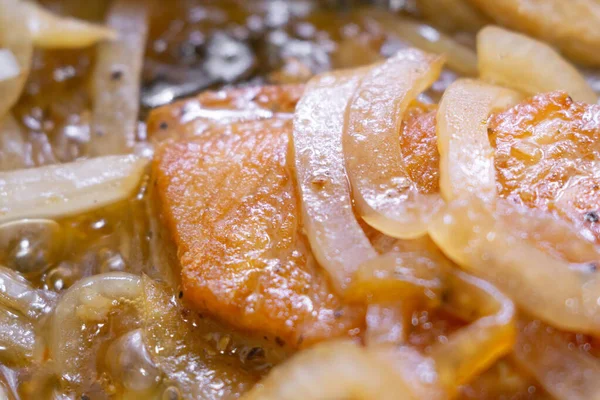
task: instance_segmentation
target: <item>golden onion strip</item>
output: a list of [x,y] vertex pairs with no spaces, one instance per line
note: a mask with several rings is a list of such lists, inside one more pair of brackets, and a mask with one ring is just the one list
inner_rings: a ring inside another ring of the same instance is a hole
[[563,338],[561,338],[559,332],[542,322],[523,319],[520,323],[517,341],[514,351],[514,357],[519,364],[536,377],[539,383],[555,398],[559,400],[583,400],[600,399],[600,361],[595,357],[574,346]]
[[447,342],[433,345],[429,354],[435,361],[437,370],[444,385],[450,393],[455,393],[460,385],[466,384],[477,375],[490,366],[501,357],[509,353],[514,344],[516,331],[515,326],[515,308],[511,300],[492,285],[487,282],[456,270],[449,270],[446,279],[446,289],[444,299],[446,307],[466,319],[471,320],[478,317],[474,322],[449,336]]
[[148,30],[149,5],[133,0],[116,0],[110,8],[107,20],[108,26],[118,32],[118,39],[111,42],[102,43],[98,46],[96,66],[92,78],[92,88],[94,95],[94,101],[92,117],[91,137],[89,145],[89,154],[95,156],[129,153],[134,145],[138,122],[139,100],[141,77],[141,72]]
[[342,138],[344,123],[344,113],[350,99],[364,75],[365,70],[325,73],[314,78],[308,84],[302,98],[297,106],[294,120],[293,143],[295,169],[302,206],[304,223],[312,250],[320,264],[327,270],[339,292],[345,291],[359,265],[377,255],[356,219],[353,212],[350,191],[344,169]]
[[[466,270],[486,279],[508,295],[521,307],[534,316],[563,329],[587,333],[600,333],[600,305],[597,301],[600,296],[600,280],[593,272],[594,268],[582,269],[580,264],[571,264],[548,254],[523,238],[523,233],[512,227],[510,219],[500,218],[478,198],[464,198],[451,203],[437,216],[430,226],[430,236],[446,254]],[[535,216],[529,216],[532,225],[536,225]],[[597,259],[589,260],[596,266]],[[526,214],[520,217],[526,219]]]
[[519,33],[512,32],[496,26],[488,26],[480,31],[477,36],[478,66],[481,78],[489,82],[515,89],[530,95],[557,90],[564,90],[576,100],[595,104],[599,98],[580,72],[549,45]]
[[444,93],[436,117],[436,124],[437,142],[440,155],[440,188],[442,195],[447,202],[465,195],[476,194],[487,201],[493,201],[496,196],[496,175],[494,163],[494,150],[490,143],[487,130],[488,118],[492,112],[499,108],[505,108],[517,102],[519,98],[518,94],[510,90],[490,85],[473,80],[460,79],[449,86]]
[[368,224],[390,236],[401,238],[414,238],[426,234],[428,220],[439,204],[439,195],[422,195],[416,188],[403,164],[398,135],[405,112],[411,101],[437,79],[443,65],[443,58],[414,49],[407,49],[399,52],[382,64],[374,66],[366,75],[353,97],[347,111],[347,121],[343,143],[348,177],[350,181],[356,206],[360,214]]
[[117,37],[115,31],[103,26],[68,17],[59,16],[32,2],[26,1],[21,1],[20,6],[27,17],[26,22],[32,36],[35,47],[56,49],[63,48],[80,48],[89,46],[105,40],[112,40]]

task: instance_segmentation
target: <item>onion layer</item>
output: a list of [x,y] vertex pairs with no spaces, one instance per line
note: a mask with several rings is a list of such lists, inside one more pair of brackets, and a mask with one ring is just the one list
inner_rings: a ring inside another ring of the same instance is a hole
[[494,26],[488,26],[480,31],[477,36],[478,62],[479,71],[482,78],[487,81],[515,89],[530,95],[557,90],[564,90],[576,100],[595,104],[599,98],[580,72],[551,47],[546,44],[521,34],[513,32]]
[[52,218],[77,214],[104,206],[127,198],[138,184],[148,161],[134,156],[109,156],[82,161],[0,173],[0,223],[23,218]]
[[506,89],[489,85],[472,80],[458,80],[449,86],[442,97],[436,118],[436,128],[440,158],[440,190],[445,200],[450,201],[463,195],[475,194],[488,201],[493,201],[496,196],[496,178],[494,162],[494,151],[488,138],[487,125],[489,115],[497,108],[505,108],[517,102],[519,98],[518,94]]
[[52,319],[51,330],[50,351],[56,365],[57,371],[68,384],[76,386],[89,384],[96,376],[88,369],[95,368],[93,361],[89,359],[96,353],[93,348],[94,334],[88,338],[84,333],[86,325],[105,321],[114,307],[120,301],[133,301],[139,299],[142,294],[142,285],[139,277],[128,273],[108,273],[90,277],[82,280],[73,285],[61,298],[57,305]]
[[[600,278],[594,273],[595,268],[582,268],[582,264],[571,264],[549,255],[524,238],[524,232],[511,225],[511,220],[489,211],[480,199],[470,198],[451,202],[435,219],[430,226],[430,234],[433,239],[448,256],[463,267],[497,286],[527,312],[558,327],[569,330],[587,333],[600,333],[600,305],[597,301],[600,296]],[[536,225],[535,216],[523,215],[519,226],[524,226],[523,220],[530,217],[532,226]],[[595,267],[598,258],[590,260]]]
[[304,218],[304,223],[312,250],[320,264],[327,270],[339,291],[343,292],[351,280],[359,264],[377,255],[356,219],[353,212],[350,191],[345,172],[342,145],[342,138],[344,122],[344,113],[350,99],[364,75],[365,69],[345,72],[327,73],[313,78],[308,84],[302,98],[296,108],[293,138],[294,159]]
[[426,196],[418,192],[403,163],[398,135],[404,114],[411,101],[437,78],[443,65],[443,59],[414,49],[401,51],[381,65],[373,67],[367,74],[352,99],[347,111],[347,123],[343,142],[348,176],[352,187],[355,203],[360,214],[368,224],[390,236],[401,238],[414,238],[425,234],[429,218],[435,211],[440,200],[437,195]]
[[11,51],[18,63],[20,73],[15,78],[0,81],[0,121],[3,119],[13,105],[17,102],[29,73],[33,50],[33,44],[32,37],[26,23],[28,16],[18,0],[0,0],[0,48],[5,48]]
[[108,22],[109,27],[117,31],[119,36],[117,40],[100,44],[98,48],[96,65],[92,79],[92,87],[94,94],[94,106],[92,118],[92,129],[89,147],[89,153],[93,156],[128,153],[133,148],[138,119],[141,71],[148,30],[149,5],[135,0],[116,0],[109,9]]
[[5,49],[0,48],[0,82],[6,80],[16,78],[20,73],[20,67],[18,62],[11,50]]

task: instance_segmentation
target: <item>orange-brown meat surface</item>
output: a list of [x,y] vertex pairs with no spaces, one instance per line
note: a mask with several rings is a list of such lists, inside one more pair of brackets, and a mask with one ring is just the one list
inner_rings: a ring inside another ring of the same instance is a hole
[[238,328],[274,338],[279,343],[295,347],[335,336],[359,334],[364,322],[363,308],[346,305],[333,293],[325,274],[315,262],[301,229],[300,213],[294,179],[287,163],[288,140],[292,127],[292,119],[274,117],[261,120],[214,125],[195,137],[165,143],[156,153],[153,171],[162,211],[177,247],[184,297],[196,308]]

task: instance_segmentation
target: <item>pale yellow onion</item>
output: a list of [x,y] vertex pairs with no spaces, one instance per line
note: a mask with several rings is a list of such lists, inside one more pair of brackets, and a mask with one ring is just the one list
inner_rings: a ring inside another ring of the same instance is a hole
[[516,344],[514,348],[514,357],[521,366],[535,377],[542,387],[558,400],[585,400],[600,399],[600,361],[595,357],[581,350],[578,346],[574,346],[566,340],[553,328],[539,321],[523,319],[520,323]]
[[4,48],[10,50],[18,62],[20,74],[13,78],[0,81],[0,122],[7,115],[9,111],[19,98],[29,74],[33,51],[33,43],[32,38],[26,23],[27,19],[27,14],[21,6],[19,0],[0,0],[0,48]]
[[352,206],[349,188],[344,168],[342,141],[345,110],[352,95],[358,86],[366,71],[366,69],[326,73],[315,77],[308,84],[295,112],[293,138],[294,161],[298,186],[302,203],[304,225],[314,254],[319,262],[328,272],[333,282],[341,293],[346,289],[359,265],[377,255],[356,219]]
[[[479,198],[464,198],[451,203],[432,221],[429,232],[432,238],[448,256],[468,271],[482,277],[495,285],[512,299],[523,309],[532,315],[560,328],[579,332],[595,334],[600,333],[600,305],[597,301],[600,296],[600,278],[594,272],[595,268],[582,269],[580,264],[572,264],[547,254],[522,236],[524,234],[511,225],[511,220],[497,216]],[[595,264],[599,259],[589,260]],[[521,218],[525,219],[528,215],[522,214]],[[535,221],[531,221],[531,225],[535,225]],[[528,218],[536,219],[535,215]]]
[[449,201],[466,194],[475,194],[488,201],[493,201],[496,196],[496,176],[494,162],[494,150],[490,143],[487,130],[488,118],[493,111],[510,106],[518,101],[520,95],[510,90],[473,80],[460,79],[449,86],[444,93],[436,117],[436,128],[438,149],[440,154],[440,190],[445,200]]
[[23,218],[52,218],[73,215],[98,208],[127,198],[138,185],[148,160],[132,156],[109,156],[63,164],[0,173],[0,223]]
[[20,367],[29,365],[34,362],[39,362],[43,360],[44,354],[44,348],[43,343],[36,333],[34,324],[26,318],[18,313],[3,306],[0,306],[0,360],[4,365]]
[[501,357],[509,353],[515,341],[515,308],[512,301],[491,284],[483,280],[468,275],[461,271],[453,269],[448,271],[446,278],[446,288],[444,301],[447,308],[469,321],[473,321],[468,325],[451,334],[445,342],[433,344],[428,354],[435,361],[437,370],[442,383],[450,393],[456,393],[459,387],[467,383],[491,365]]
[[0,266],[0,304],[9,308],[32,320],[39,320],[53,310],[56,300],[57,295],[53,292],[34,288],[28,280],[16,272],[4,266]]
[[597,50],[600,43],[600,31],[598,27],[600,23],[600,3],[596,0],[472,0],[468,0],[485,14],[502,25],[538,38],[557,47],[565,54],[579,61],[598,66],[600,62],[600,54]]
[[20,73],[20,67],[18,62],[12,51],[8,49],[4,49],[0,48],[0,82],[2,81],[16,78]]
[[407,303],[400,301],[391,302],[373,303],[368,305],[365,319],[366,325],[364,340],[367,346],[373,346],[385,344],[401,344],[405,342],[410,329],[410,321],[414,311]]
[[477,36],[478,66],[481,78],[489,82],[515,89],[530,95],[557,90],[564,90],[577,101],[596,103],[599,98],[580,72],[549,45],[527,36],[494,26],[488,26],[480,31]]
[[91,133],[89,152],[92,156],[129,153],[133,148],[138,121],[139,99],[142,65],[148,31],[150,7],[148,3],[132,0],[115,0],[109,10],[107,20],[107,25],[118,33],[118,39],[98,45],[96,64],[92,79],[92,89],[94,94]]
[[356,207],[359,213],[368,224],[390,236],[401,238],[414,238],[426,234],[428,220],[440,202],[439,195],[423,195],[416,188],[404,166],[398,137],[404,114],[410,103],[437,78],[443,65],[443,58],[414,49],[407,49],[401,51],[380,65],[373,67],[367,74],[351,100],[347,112],[347,122],[343,139],[343,143],[347,172],[351,185]]
[[431,53],[442,55],[446,58],[448,67],[458,73],[465,76],[477,76],[477,55],[473,50],[459,43],[444,33],[429,25],[404,17],[397,16],[390,13],[372,10],[368,10],[360,13],[360,15],[365,15],[371,18],[380,25],[383,31],[397,37],[412,46]]
[[45,9],[40,5],[27,1],[21,1],[20,5],[27,17],[24,21],[29,29],[36,47],[56,49],[61,48],[77,48],[86,47],[102,41],[115,39],[116,35],[115,31],[103,26],[72,18],[57,15]]
[[91,338],[84,336],[82,326],[101,322],[105,323],[118,303],[122,301],[129,302],[141,300],[142,291],[141,278],[132,274],[120,272],[116,272],[92,276],[79,281],[65,292],[58,302],[51,320],[49,348],[51,356],[55,363],[57,373],[67,382],[71,385],[85,387],[95,376],[95,367],[89,357],[95,357],[93,334]]
[[258,399],[262,400],[349,399],[381,399],[400,400],[417,399],[408,390],[407,386],[401,377],[367,350],[350,341],[332,341],[317,345],[307,350],[302,351],[287,361],[273,369],[268,376],[241,398],[245,400]]

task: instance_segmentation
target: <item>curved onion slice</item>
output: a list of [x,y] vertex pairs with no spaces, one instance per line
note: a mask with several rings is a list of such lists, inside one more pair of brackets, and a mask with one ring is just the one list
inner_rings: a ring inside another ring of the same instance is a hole
[[562,52],[583,62],[598,66],[600,62],[600,55],[597,50],[600,43],[600,31],[598,27],[600,23],[600,3],[596,0],[500,0],[468,0],[480,10],[503,25],[515,30],[524,32],[559,47]]
[[488,23],[486,18],[466,0],[417,0],[416,4],[419,11],[427,20],[446,31],[461,31],[476,32]]
[[437,78],[443,65],[443,58],[431,55],[415,49],[408,49],[401,51],[381,65],[373,67],[367,74],[352,99],[347,111],[347,123],[343,141],[347,171],[353,191],[355,203],[360,214],[368,224],[390,236],[402,238],[414,238],[425,234],[430,216],[436,211],[440,198],[436,195],[424,195],[418,192],[403,164],[398,135],[405,110],[418,94],[424,90]]
[[346,341],[334,341],[317,345],[310,349],[300,352],[288,361],[275,368],[264,380],[260,382],[241,399],[245,400],[258,399],[264,400],[345,399],[384,399],[405,400],[414,398],[408,391],[405,382],[385,364],[365,349],[352,342]]
[[63,48],[79,48],[89,46],[101,41],[115,39],[116,35],[114,31],[103,26],[67,17],[58,16],[38,5],[28,1],[21,1],[20,6],[24,11],[27,17],[27,25],[31,33],[35,46],[43,48],[50,48],[54,49]]
[[0,0],[0,48],[5,48],[11,51],[18,63],[20,73],[14,78],[0,81],[0,119],[1,121],[18,99],[22,91],[30,69],[33,51],[33,43],[32,38],[26,23],[25,23],[27,16],[24,10],[21,8],[18,0]]
[[90,277],[79,281],[65,292],[56,306],[51,325],[49,348],[56,365],[56,369],[61,375],[64,380],[73,385],[80,385],[87,381],[94,379],[94,375],[86,367],[89,361],[91,344],[94,334],[91,339],[83,334],[83,329],[87,323],[102,322],[106,320],[116,304],[121,301],[136,301],[142,294],[141,277],[126,273],[108,273]]
[[38,320],[52,311],[56,301],[56,297],[54,292],[34,288],[24,277],[8,268],[4,267],[0,267],[0,304],[10,308],[33,320]]
[[345,173],[342,146],[342,138],[344,122],[344,113],[351,96],[358,86],[366,70],[360,69],[323,74],[312,79],[308,84],[302,98],[297,106],[294,121],[293,146],[297,180],[302,202],[305,228],[313,251],[318,261],[329,273],[338,290],[343,292],[349,283],[359,264],[377,255],[356,219],[353,212],[350,191]]
[[449,336],[447,342],[433,345],[429,354],[436,361],[436,368],[445,387],[451,392],[455,393],[459,386],[468,382],[478,374],[493,364],[496,360],[510,352],[515,340],[515,308],[511,300],[487,282],[454,269],[449,271],[446,280],[447,291],[444,298],[446,307],[467,320],[478,319]]
[[4,49],[0,48],[0,82],[6,80],[16,78],[20,73],[20,67],[18,62],[12,51],[8,49]]
[[36,334],[34,324],[21,315],[7,308],[0,306],[0,362],[7,365],[16,366],[24,366],[35,361],[41,361],[43,357],[44,347]]
[[0,223],[23,218],[53,218],[77,214],[104,206],[127,198],[135,190],[149,160],[132,156],[109,156],[82,161],[0,173]]
[[469,193],[478,195],[482,198],[491,201],[496,198],[496,178],[494,162],[494,150],[489,141],[487,129],[489,115],[497,108],[505,108],[517,102],[519,98],[518,94],[510,90],[486,84],[472,80],[461,79],[451,84],[444,93],[436,117],[437,140],[440,157],[440,189],[443,197],[448,201]]
[[514,349],[514,356],[518,363],[535,376],[540,384],[555,398],[559,400],[587,400],[600,398],[600,362],[597,358],[580,350],[560,337],[558,332],[552,328],[539,321],[529,321],[525,320],[520,322],[516,345]]
[[[446,254],[465,269],[491,282],[512,298],[521,307],[529,313],[554,325],[563,329],[587,333],[600,333],[600,305],[597,301],[600,296],[600,277],[594,274],[595,268],[581,268],[581,264],[571,264],[549,255],[526,240],[527,234],[511,226],[511,220],[494,214],[477,198],[467,198],[450,203],[430,224],[430,236]],[[529,216],[532,220],[530,225],[535,225],[535,216]],[[520,227],[528,215],[523,214]],[[591,260],[596,266],[598,258]]]
[[119,39],[112,42],[101,43],[98,47],[96,66],[92,78],[92,86],[94,94],[94,105],[92,117],[92,129],[89,151],[92,156],[129,153],[134,144],[138,120],[141,71],[148,30],[149,7],[148,3],[132,0],[116,0],[111,6],[108,16],[108,25],[119,33]]
[[[428,25],[403,17],[396,16],[388,12],[375,11],[370,10],[365,13],[379,24],[384,31],[397,37],[415,47],[436,54],[443,55],[447,61],[448,67],[460,74],[466,76],[477,76],[477,56],[473,50],[459,43],[442,32]],[[364,14],[361,10],[360,15]]]
[[494,26],[488,26],[480,31],[477,36],[478,65],[481,78],[490,82],[512,88],[531,95],[557,90],[564,90],[576,100],[595,104],[599,98],[580,72],[549,45],[521,34],[513,32]]
[[8,113],[0,123],[0,171],[5,171],[25,168],[33,166],[33,161],[31,158],[31,150],[30,146],[26,141],[26,134],[16,120]]
[[367,346],[371,346],[386,344],[400,344],[405,342],[410,326],[410,320],[414,311],[407,303],[400,301],[396,301],[387,303],[386,302],[371,304],[367,307],[366,320],[366,330],[364,340]]

